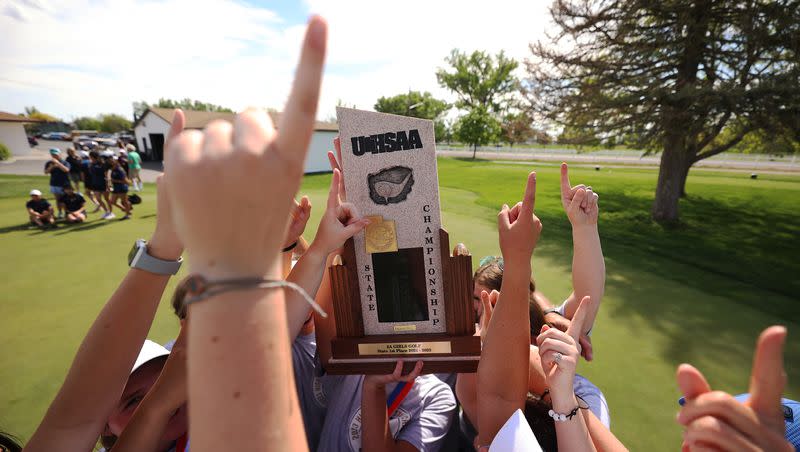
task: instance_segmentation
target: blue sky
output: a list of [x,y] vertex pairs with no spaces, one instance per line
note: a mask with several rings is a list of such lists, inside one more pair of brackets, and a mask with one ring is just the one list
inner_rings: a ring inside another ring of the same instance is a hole
[[154,101],[160,98],[193,98],[238,109],[253,106],[281,109],[289,89],[306,21],[311,13],[319,14],[327,19],[330,27],[327,63],[318,113],[322,120],[331,116],[338,101],[370,110],[378,97],[413,90],[430,91],[439,97],[454,100],[451,94],[436,84],[435,72],[451,49],[503,51],[520,60],[526,57],[528,43],[543,38],[549,19],[546,2],[505,0],[487,2],[409,0],[399,3],[347,0],[264,1],[250,0],[0,0],[0,28],[7,39],[0,40],[0,111],[19,112],[30,105],[65,119],[108,112],[131,115],[131,103],[139,100]]

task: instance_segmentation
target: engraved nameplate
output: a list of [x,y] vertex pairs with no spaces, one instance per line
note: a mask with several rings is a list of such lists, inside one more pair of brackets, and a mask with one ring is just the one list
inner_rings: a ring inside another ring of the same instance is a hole
[[434,342],[408,342],[384,343],[358,344],[358,350],[360,355],[392,355],[415,354],[447,354],[451,353],[451,343],[448,341],[438,341]]

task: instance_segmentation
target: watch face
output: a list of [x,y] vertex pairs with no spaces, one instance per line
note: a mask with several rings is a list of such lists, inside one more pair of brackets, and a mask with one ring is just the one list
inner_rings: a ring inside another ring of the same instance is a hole
[[139,250],[139,241],[135,242],[132,248],[129,253],[128,258],[128,265],[131,265],[136,255]]

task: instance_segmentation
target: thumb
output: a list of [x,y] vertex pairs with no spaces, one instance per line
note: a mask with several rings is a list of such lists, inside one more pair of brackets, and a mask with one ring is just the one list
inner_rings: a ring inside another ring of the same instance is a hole
[[343,231],[346,238],[350,238],[359,232],[363,229],[369,224],[369,220],[363,219],[352,223],[346,226]]
[[689,364],[681,364],[678,368],[676,375],[678,385],[682,393],[687,401],[692,400],[700,395],[711,391],[711,389],[701,372]]
[[781,396],[786,380],[786,376],[783,366],[783,348],[787,332],[786,328],[781,326],[772,326],[761,333],[756,347],[750,383],[750,394],[749,405],[756,413],[769,416],[780,415],[780,404]]
[[506,230],[510,228],[510,224],[511,222],[509,216],[510,210],[508,205],[504,204],[501,210],[498,215],[498,230]]

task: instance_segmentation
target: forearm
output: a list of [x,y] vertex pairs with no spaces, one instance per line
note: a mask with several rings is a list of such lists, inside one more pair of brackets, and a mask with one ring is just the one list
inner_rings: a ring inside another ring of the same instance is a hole
[[591,310],[587,316],[582,333],[586,333],[591,329],[600,305],[604,291],[605,279],[605,265],[597,225],[573,226],[573,260],[572,273],[574,296],[576,302],[567,304],[567,317],[572,318],[582,298],[589,295],[593,301]]
[[[188,332],[188,374],[192,376],[189,380],[189,416],[193,450],[204,451],[233,450],[302,450],[306,449],[303,426],[295,391],[288,338],[283,289],[252,289],[221,294],[189,306],[191,326]],[[245,276],[214,271],[209,268],[198,272],[212,279]],[[275,255],[273,264],[264,277],[275,279],[280,277],[279,257]]]
[[[595,447],[589,434],[582,410],[579,408],[574,417],[565,421],[555,421],[558,449],[571,452],[582,451],[596,451]],[[552,400],[552,408],[556,413],[565,414],[569,414],[578,404],[576,397],[572,394],[551,394]]]
[[527,391],[530,336],[530,327],[528,306],[530,271],[530,262],[506,262],[504,276],[499,299],[495,307],[484,342],[478,370],[478,406],[482,408],[478,421],[481,440],[488,444],[513,412],[524,407]]
[[159,451],[159,442],[168,423],[173,413],[168,407],[161,404],[157,398],[160,394],[152,389],[144,398],[127,425],[113,446],[113,452],[120,452]]
[[315,300],[324,311],[328,314],[328,318],[322,318],[319,314],[314,314],[315,330],[316,334],[318,354],[323,367],[327,364],[327,360],[331,357],[331,341],[335,335],[335,314],[333,306],[333,298],[329,273],[327,270],[331,264],[336,255],[341,255],[343,250],[339,249],[328,255],[323,268],[322,280],[316,295]]
[[586,424],[591,440],[598,452],[618,452],[627,451],[627,449],[615,435],[589,410],[581,410],[585,424]]
[[[325,268],[326,254],[312,246],[297,262],[287,278],[287,280],[299,285],[313,298],[316,294],[320,286]],[[289,340],[293,341],[308,318],[310,307],[302,295],[294,291],[286,291],[286,304]]]
[[133,364],[150,328],[160,299],[169,278],[136,269],[131,269],[98,316],[80,346],[62,386],[28,445],[27,450],[50,450],[54,449],[90,450],[103,429],[107,417],[119,399]]
[[388,423],[388,415],[386,405],[386,391],[384,386],[376,386],[365,383],[362,388],[361,412],[362,446],[362,450],[369,451],[393,451],[395,443],[394,439],[391,434]]

